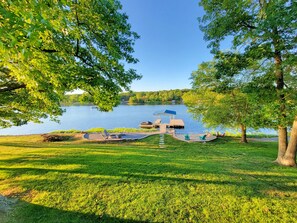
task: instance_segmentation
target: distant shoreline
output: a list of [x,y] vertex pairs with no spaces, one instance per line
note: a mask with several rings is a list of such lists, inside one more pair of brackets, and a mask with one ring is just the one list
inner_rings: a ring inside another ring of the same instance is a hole
[[[132,105],[130,106],[137,105],[184,105],[184,103],[182,102],[175,102],[161,103],[155,102],[157,103],[130,103],[127,101],[123,101],[118,105]],[[65,103],[61,103],[61,106],[96,106],[95,104],[89,103],[88,104],[82,103],[77,103],[79,102],[70,104]]]

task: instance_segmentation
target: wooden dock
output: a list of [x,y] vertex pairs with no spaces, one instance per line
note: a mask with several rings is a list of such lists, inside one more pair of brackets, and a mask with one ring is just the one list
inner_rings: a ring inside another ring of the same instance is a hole
[[185,125],[183,120],[181,119],[171,119],[169,124],[167,124],[167,127],[170,128],[184,128]]
[[[169,124],[167,123],[162,123],[167,125],[165,126],[168,128],[178,128],[176,129],[180,128],[178,129],[184,128],[185,125],[183,120],[181,119],[171,119]],[[159,128],[161,124],[161,122],[159,123],[154,123],[154,127],[157,128]]]
[[161,125],[166,125],[167,128],[175,128],[180,129],[185,127],[184,121],[181,119],[170,119],[170,123],[163,123],[162,124],[161,119],[157,119],[154,123],[150,124],[140,125],[141,128],[160,128]]

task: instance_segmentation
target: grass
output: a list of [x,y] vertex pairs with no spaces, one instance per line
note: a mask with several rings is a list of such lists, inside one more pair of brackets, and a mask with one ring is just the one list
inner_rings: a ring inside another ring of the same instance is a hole
[[225,137],[210,143],[189,143],[177,141],[169,136],[165,136],[165,148],[159,148],[159,135],[153,136],[139,141],[114,144],[101,144],[86,142],[80,139],[65,142],[43,143],[41,136],[0,137],[0,194],[7,197],[17,197],[19,201],[8,214],[0,214],[0,222],[18,223],[55,222],[75,222],[79,223],[94,222],[297,222],[297,169],[277,166],[272,161],[276,158],[277,144],[273,142],[252,142],[248,144],[241,144],[233,138]]

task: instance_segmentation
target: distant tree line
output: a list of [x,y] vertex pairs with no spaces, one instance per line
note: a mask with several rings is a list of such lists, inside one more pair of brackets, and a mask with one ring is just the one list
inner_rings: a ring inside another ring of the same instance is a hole
[[166,90],[158,91],[138,92],[129,92],[120,94],[121,100],[122,102],[126,102],[129,104],[170,104],[173,102],[177,104],[181,104],[182,102],[182,95],[190,90],[185,89],[181,90],[180,89],[176,89],[174,90]]
[[[120,93],[119,97],[119,101],[123,104],[170,104],[172,103],[179,104],[183,103],[182,96],[190,90],[186,89],[175,89],[173,90],[152,91],[136,92],[130,92]],[[93,100],[92,101],[92,96],[87,93],[82,93],[84,94],[77,94],[65,95],[65,96],[62,102],[62,105],[66,106],[73,105],[91,105]]]

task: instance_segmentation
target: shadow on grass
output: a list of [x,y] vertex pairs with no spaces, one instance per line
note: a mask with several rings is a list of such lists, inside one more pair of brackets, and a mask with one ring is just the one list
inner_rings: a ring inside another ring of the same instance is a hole
[[[283,192],[295,192],[297,188],[293,184],[289,184],[296,180],[296,176],[288,176],[270,173],[266,173],[264,168],[255,173],[254,168],[238,167],[231,167],[220,165],[213,161],[199,161],[185,164],[185,162],[177,162],[171,163],[166,159],[158,157],[150,157],[147,159],[140,159],[138,156],[134,157],[120,157],[104,156],[100,155],[100,160],[97,155],[87,155],[80,157],[76,156],[56,157],[49,160],[37,161],[29,161],[34,163],[31,168],[17,167],[0,168],[2,170],[9,173],[10,177],[16,177],[24,175],[29,175],[33,178],[27,178],[17,182],[15,186],[20,185],[25,188],[31,188],[35,190],[52,192],[59,191],[63,193],[66,187],[73,187],[76,182],[86,186],[90,183],[104,186],[136,182],[141,183],[156,182],[162,184],[195,184],[232,186],[236,186],[247,189],[253,193],[249,194],[254,197],[262,196],[263,191],[270,189],[276,189]],[[56,165],[65,165],[65,169],[55,169]],[[203,178],[206,175],[214,176],[214,179]],[[67,169],[67,165],[76,167],[72,169]],[[50,179],[44,179],[44,176],[49,176]],[[233,170],[244,171],[237,173]],[[43,165],[44,168],[37,168]],[[54,168],[46,168],[48,166]]]
[[73,147],[78,148],[85,148],[87,145],[88,149],[90,149],[94,148],[98,149],[98,146],[114,147],[125,146],[134,146],[136,145],[143,148],[152,147],[159,148],[158,144],[159,140],[159,135],[152,135],[142,139],[131,140],[109,141],[84,140],[75,138],[72,138],[71,140],[52,142],[43,142],[42,140],[38,139],[39,140],[24,143],[23,141],[9,142],[0,142],[0,146],[3,146],[9,148],[9,147],[24,148],[39,148],[41,149],[46,147],[47,148],[54,148],[60,147],[65,149],[69,148],[73,149]]
[[[221,138],[216,142],[203,144],[191,145],[185,142],[176,141],[168,136],[165,137],[165,142],[169,143],[167,150],[154,148],[158,142],[158,136],[154,136],[150,139],[146,139],[133,143],[118,145],[92,145],[87,148],[83,145],[71,145],[71,148],[67,145],[60,144],[62,148],[57,148],[57,144],[46,144],[46,147],[50,149],[75,149],[69,153],[63,154],[63,152],[50,157],[45,154],[36,154],[37,157],[27,156],[0,161],[1,168],[0,169],[8,173],[11,178],[23,175],[24,174],[34,176],[30,179],[28,178],[16,183],[21,185],[26,188],[32,188],[38,190],[56,191],[61,185],[79,181],[82,174],[86,179],[80,183],[85,184],[91,182],[100,183],[105,182],[112,184],[132,182],[138,182],[142,183],[159,181],[163,184],[178,184],[185,183],[227,185],[247,188],[252,192],[251,196],[262,196],[263,191],[269,188],[285,192],[296,191],[296,187],[290,183],[295,181],[296,174],[291,175],[279,174],[272,163],[267,163],[267,155],[260,154],[265,150],[270,148],[267,143],[261,143],[245,145],[246,144],[238,144],[234,147],[229,147],[232,143],[231,139],[227,137]],[[41,179],[48,174],[51,175],[51,179]],[[252,155],[255,157],[261,157],[257,161],[249,157]],[[259,145],[264,148],[259,150]],[[139,148],[139,142],[143,145]],[[210,175],[213,179],[207,179]],[[40,149],[45,146],[40,145]],[[30,167],[25,166],[30,163]],[[49,148],[48,145],[54,146]],[[153,149],[150,145],[154,145]],[[269,151],[268,155],[272,155]],[[169,150],[173,152],[168,153]]]
[[52,223],[99,223],[142,223],[147,221],[133,220],[135,219],[128,219],[113,217],[106,214],[101,215],[97,215],[92,213],[83,213],[72,211],[61,210],[56,208],[47,207],[26,202],[22,201],[18,201],[13,207],[11,207],[9,211],[5,213],[4,212],[0,213],[2,217],[0,220],[0,223],[25,223],[29,222]]

